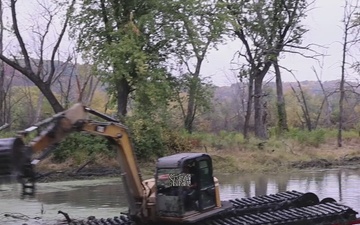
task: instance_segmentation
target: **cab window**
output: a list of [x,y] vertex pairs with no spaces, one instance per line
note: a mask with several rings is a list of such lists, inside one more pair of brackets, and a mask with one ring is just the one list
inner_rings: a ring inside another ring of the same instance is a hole
[[200,162],[199,160],[199,164],[200,180],[201,186],[203,186],[204,187],[213,185],[213,179],[210,166],[209,164],[210,164],[208,160],[201,160]]

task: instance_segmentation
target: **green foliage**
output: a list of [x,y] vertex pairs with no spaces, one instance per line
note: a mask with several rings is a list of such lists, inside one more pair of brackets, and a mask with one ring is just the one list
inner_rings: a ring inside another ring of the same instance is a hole
[[135,118],[128,118],[127,123],[130,129],[131,135],[134,145],[136,154],[138,158],[142,159],[154,157],[158,157],[163,155],[165,151],[165,147],[162,141],[162,127],[157,124],[157,123],[153,121]]
[[96,154],[103,153],[110,156],[114,156],[115,154],[111,146],[106,139],[102,137],[89,135],[80,133],[72,133],[62,142],[59,145],[56,149],[53,154],[53,158],[55,162],[63,162],[69,158],[73,158],[78,163],[82,162],[84,159],[92,157]]
[[159,2],[158,7],[163,13],[163,16],[159,18],[164,26],[164,36],[173,42],[171,46],[174,54],[181,64],[187,63],[187,61],[193,58],[203,59],[209,49],[216,48],[216,45],[224,41],[224,34],[229,31],[226,25],[229,19],[225,5],[218,1],[187,0],[179,1],[163,1]]
[[163,30],[165,38],[172,41],[169,47],[172,57],[177,61],[169,66],[173,69],[180,71],[180,75],[177,79],[176,91],[178,96],[177,99],[182,116],[185,129],[192,133],[194,120],[202,110],[208,108],[208,103],[210,102],[209,83],[201,77],[201,71],[202,63],[209,51],[224,40],[224,35],[227,31],[227,17],[224,6],[217,1],[210,2],[199,0],[192,0],[174,1],[158,1],[158,8],[162,13],[159,19],[163,25]]
[[[286,1],[278,0],[264,1],[266,0],[255,1],[233,0],[227,0],[229,12],[228,13],[233,16],[232,22],[231,23],[235,31],[236,36],[238,36],[247,47],[243,55],[249,63],[248,67],[252,69],[254,73],[261,68],[265,62],[271,62],[277,59],[279,55],[287,45],[292,46],[296,46],[301,44],[304,33],[307,31],[301,23],[306,16],[306,11],[308,4],[306,0]],[[268,50],[272,48],[272,52]],[[252,68],[256,65],[256,68]]]
[[15,137],[16,136],[16,132],[12,131],[8,132],[2,131],[0,133],[0,138],[8,138]]
[[194,147],[199,148],[208,147],[220,150],[221,149],[231,149],[238,150],[242,148],[244,143],[245,143],[245,140],[242,134],[238,132],[232,132],[224,131],[224,130],[217,133],[210,133],[196,132],[192,134],[187,135],[183,134],[184,136],[190,138],[191,142]]
[[121,93],[127,96],[131,91],[133,96],[137,95],[137,91],[150,80],[158,80],[160,75],[167,76],[167,74],[158,71],[165,69],[164,61],[168,54],[168,50],[167,43],[171,40],[164,38],[162,28],[163,24],[159,21],[158,1],[154,0],[144,0],[114,1],[106,0],[98,2],[83,0],[80,3],[71,20],[72,35],[77,41],[77,46],[82,53],[84,58],[96,66],[101,73],[99,73],[100,78],[107,84],[107,91],[109,95],[114,96],[112,104],[116,101],[126,101],[129,99],[120,99],[117,94]]
[[291,129],[287,134],[287,136],[298,141],[300,144],[307,145],[315,147],[319,147],[320,145],[321,144],[325,142],[326,132],[324,129],[318,129],[311,131],[296,129]]
[[169,79],[169,76],[164,69],[154,69],[152,72],[153,76],[146,81],[141,83],[143,84],[137,88],[135,92],[134,101],[135,115],[142,117],[146,117],[163,118],[162,120],[165,121],[163,117],[167,117],[169,101],[175,95],[172,88],[175,84],[172,79]]
[[190,151],[190,146],[187,140],[181,136],[175,131],[167,128],[161,123],[157,121],[147,118],[137,116],[127,117],[127,124],[130,128],[131,136],[135,148],[135,152],[138,158],[144,160],[148,160],[154,158],[162,157],[162,156],[181,152]]

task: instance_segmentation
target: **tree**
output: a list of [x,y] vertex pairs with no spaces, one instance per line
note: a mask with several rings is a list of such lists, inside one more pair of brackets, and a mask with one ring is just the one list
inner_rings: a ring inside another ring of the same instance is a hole
[[159,76],[159,74],[153,74],[152,71],[158,69],[164,57],[162,50],[167,40],[158,37],[162,34],[161,26],[156,24],[157,12],[154,1],[141,0],[139,1],[132,0],[124,1],[101,0],[96,2],[88,0],[79,1],[79,6],[72,19],[72,36],[77,39],[77,43],[78,49],[89,62],[97,67],[99,71],[107,71],[107,73],[99,77],[107,84],[109,94],[115,97],[118,114],[121,118],[127,114],[128,103],[130,94],[135,92],[142,82],[146,82],[151,76]]
[[[278,57],[281,52],[285,52],[286,48],[297,48],[301,43],[302,36],[306,31],[301,24],[301,20],[305,17],[305,11],[308,6],[307,1],[303,0],[288,1],[278,0],[260,0],[256,1],[236,0],[230,0],[226,2],[230,13],[234,17],[233,26],[234,32],[244,45],[244,49],[239,51],[239,56],[245,59],[247,64],[248,69],[246,75],[249,79],[249,89],[248,107],[245,124],[248,125],[250,117],[252,102],[254,98],[254,110],[255,132],[256,136],[263,139],[267,137],[266,127],[264,122],[263,95],[262,87],[264,78],[273,63],[277,61]],[[246,126],[244,129],[244,136],[248,137]]]
[[0,98],[1,104],[1,116],[0,120],[2,124],[7,123],[10,127],[12,124],[13,120],[11,110],[13,106],[17,102],[13,103],[11,98],[13,94],[13,80],[15,76],[15,70],[9,71],[9,67],[2,63],[2,73],[1,82],[3,82],[1,87],[1,100]]
[[[51,105],[55,112],[59,112],[64,109],[57,99],[51,88],[54,81],[57,77],[57,57],[59,53],[59,48],[60,46],[68,26],[69,16],[72,12],[75,0],[71,1],[69,4],[59,1],[52,1],[50,4],[46,1],[37,1],[40,10],[39,16],[44,20],[34,20],[34,25],[30,26],[32,30],[31,36],[34,37],[37,46],[33,50],[30,44],[26,44],[23,37],[25,31],[21,30],[18,21],[16,10],[16,0],[10,0],[10,6],[12,22],[12,30],[19,45],[20,55],[18,55],[11,51],[8,52],[8,57],[1,51],[0,59],[24,75],[37,86]],[[54,42],[49,41],[49,36],[56,17],[61,17],[60,13],[65,17],[61,29],[60,33],[57,34],[57,40]],[[50,65],[44,62],[49,53]],[[53,47],[50,52],[47,51],[49,45]],[[66,12],[64,15],[64,9]]]
[[[180,74],[179,89],[179,93],[187,92],[180,102],[183,115],[185,128],[190,134],[193,130],[193,126],[194,120],[200,108],[209,102],[209,96],[205,95],[209,89],[208,84],[201,75],[201,69],[206,56],[210,49],[216,48],[216,45],[223,41],[223,35],[227,29],[225,25],[226,17],[222,4],[218,1],[186,0],[182,1],[166,1],[162,3],[163,14],[162,18],[167,27],[166,37],[172,41],[171,46],[172,54],[180,66],[184,68],[185,72]],[[186,102],[186,106],[182,105]]]
[[59,88],[60,92],[60,101],[63,106],[67,108],[74,102],[80,102],[85,105],[90,106],[96,90],[98,88],[100,81],[94,74],[93,66],[87,63],[83,64],[78,64],[76,55],[74,53],[75,62],[68,62],[63,63],[64,72],[62,72],[67,74],[61,77],[57,80],[57,84]]
[[[5,80],[4,67],[4,63],[2,62],[0,62],[0,126],[4,124],[5,122],[5,110],[6,112],[5,105],[6,96],[5,87]],[[4,50],[3,43],[4,23],[3,18],[3,3],[4,2],[0,1],[0,54],[3,54],[3,48]]]
[[88,105],[90,105],[94,96],[95,92],[99,85],[100,81],[94,74],[94,70],[91,65],[87,64],[81,65],[77,65],[77,69],[78,73],[76,75],[76,82],[78,97],[77,101],[79,102],[83,102],[83,104]]
[[285,99],[284,97],[282,83],[280,67],[278,63],[278,59],[275,59],[273,63],[274,70],[275,70],[276,90],[277,100],[276,102],[277,106],[278,124],[279,132],[281,133],[285,131],[288,131],[287,118],[285,103]]
[[[302,88],[301,84],[297,79],[298,88],[300,93],[299,95],[293,86],[291,86],[291,88],[301,108],[303,121],[304,120],[305,120],[304,122],[308,131],[312,131],[313,127],[312,121],[311,119],[310,110],[309,110],[307,98],[306,98],[304,90]],[[301,120],[301,116],[299,116],[300,121]]]
[[360,25],[359,21],[354,19],[359,8],[359,1],[355,0],[354,3],[350,0],[345,0],[344,11],[342,23],[343,23],[343,31],[342,50],[341,73],[340,85],[339,89],[340,89],[339,105],[338,128],[338,132],[337,141],[338,147],[342,147],[342,142],[343,118],[344,105],[345,91],[345,80],[346,66],[348,63],[347,57],[349,53],[349,49],[358,42],[359,26]]

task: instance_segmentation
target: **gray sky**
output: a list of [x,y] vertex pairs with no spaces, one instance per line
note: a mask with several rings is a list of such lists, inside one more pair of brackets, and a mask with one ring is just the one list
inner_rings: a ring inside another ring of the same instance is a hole
[[[344,0],[315,0],[314,9],[310,11],[304,23],[309,30],[304,39],[304,44],[311,43],[322,45],[328,47],[325,49],[315,49],[318,51],[327,55],[324,59],[322,76],[321,80],[332,80],[340,78],[341,48],[342,50],[341,43],[343,33],[341,28],[342,24],[343,10]],[[229,63],[233,57],[235,50],[241,47],[240,41],[235,41],[224,46],[220,46],[218,51],[212,51],[208,57],[208,63],[205,63],[202,71],[204,75],[211,76],[215,85],[228,85],[236,81],[234,77],[235,72],[230,72],[231,68]],[[292,70],[298,80],[316,80],[316,77],[310,67],[315,66],[318,70],[320,75],[319,62],[296,55],[286,55],[280,62],[281,65]],[[287,72],[283,70],[283,81],[294,81],[293,76]]]

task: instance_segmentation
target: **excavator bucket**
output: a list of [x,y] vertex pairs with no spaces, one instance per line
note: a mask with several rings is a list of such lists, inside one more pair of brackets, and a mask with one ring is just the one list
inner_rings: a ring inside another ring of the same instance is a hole
[[16,174],[19,168],[19,165],[23,159],[24,155],[24,148],[25,146],[23,141],[19,138],[3,138],[5,139],[0,139],[0,176],[8,176]]
[[25,145],[21,138],[8,138],[0,139],[0,183],[6,183],[10,182],[15,179],[19,181],[23,184],[23,189],[33,189],[33,185],[29,181],[33,180],[35,175],[32,169],[30,153],[29,149]]

